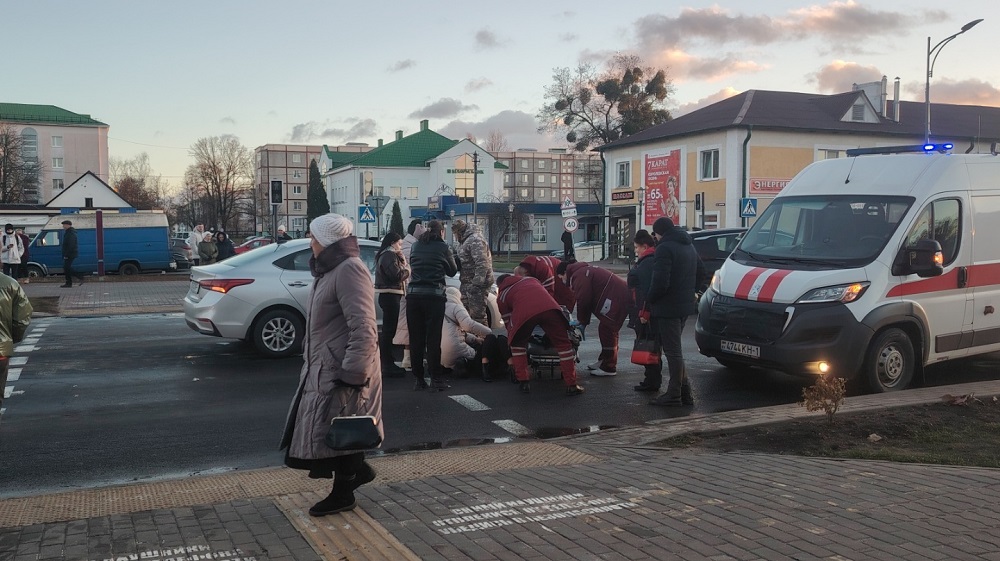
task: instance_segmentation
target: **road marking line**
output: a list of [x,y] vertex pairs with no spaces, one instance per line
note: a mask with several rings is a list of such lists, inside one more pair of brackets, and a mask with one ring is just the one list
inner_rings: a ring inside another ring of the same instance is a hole
[[484,411],[489,410],[491,408],[468,395],[451,395],[450,398],[462,405],[471,411]]
[[35,345],[19,345],[19,346],[15,348],[15,352],[31,352],[38,349]]
[[4,399],[10,398],[13,392],[13,390],[14,386],[5,386],[4,391]]
[[9,364],[13,366],[24,366],[27,362],[29,357],[25,356],[16,356],[9,359]]
[[534,431],[513,420],[495,420],[492,422],[499,427],[517,436],[524,436],[532,434]]
[[8,368],[8,382],[17,381],[19,377],[22,370],[21,368]]
[[21,344],[30,345],[34,345],[38,343],[39,339],[39,337],[35,336],[31,336],[24,338],[21,342]]

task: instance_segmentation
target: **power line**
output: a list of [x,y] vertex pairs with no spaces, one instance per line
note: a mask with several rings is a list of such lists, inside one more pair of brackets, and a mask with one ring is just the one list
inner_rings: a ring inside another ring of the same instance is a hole
[[190,150],[186,147],[179,147],[159,145],[142,143],[132,141],[108,136],[109,140],[114,140],[128,143],[142,146],[162,148],[182,150]]

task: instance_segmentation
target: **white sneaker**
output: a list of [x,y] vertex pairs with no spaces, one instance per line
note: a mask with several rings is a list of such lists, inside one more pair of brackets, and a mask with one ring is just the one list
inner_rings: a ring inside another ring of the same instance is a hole
[[603,368],[598,367],[598,368],[591,371],[590,373],[592,376],[605,377],[612,377],[617,375],[616,371],[610,371]]
[[594,363],[587,366],[586,369],[592,371],[599,370],[601,366],[601,361],[598,361]]

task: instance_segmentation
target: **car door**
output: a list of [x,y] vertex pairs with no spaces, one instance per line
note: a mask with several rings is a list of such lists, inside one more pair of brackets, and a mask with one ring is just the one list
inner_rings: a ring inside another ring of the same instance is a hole
[[279,275],[280,282],[292,297],[302,313],[306,315],[313,278],[309,266],[309,261],[312,255],[311,249],[307,247],[275,262],[281,271]]

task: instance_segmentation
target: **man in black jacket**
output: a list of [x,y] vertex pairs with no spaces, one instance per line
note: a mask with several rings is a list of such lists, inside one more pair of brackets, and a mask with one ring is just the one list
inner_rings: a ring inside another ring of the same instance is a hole
[[676,227],[668,217],[660,217],[653,224],[653,235],[657,242],[654,257],[652,279],[647,297],[648,314],[641,314],[641,321],[651,321],[666,358],[669,374],[667,391],[650,402],[655,405],[674,406],[693,405],[693,397],[686,373],[681,344],[681,334],[686,318],[697,312],[696,289],[701,283],[705,272],[688,233]]
[[81,285],[85,282],[82,274],[74,274],[72,268],[73,261],[78,257],[78,242],[77,233],[70,220],[65,220],[61,223],[64,230],[62,245],[62,252],[64,267],[64,273],[65,283],[60,287],[65,288],[72,287],[72,278],[76,277]]

